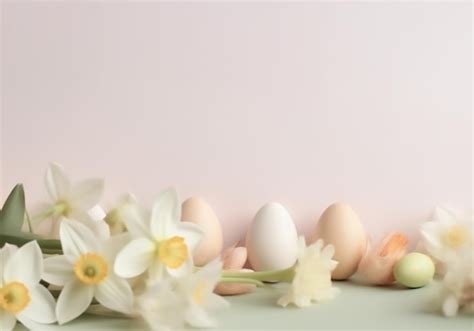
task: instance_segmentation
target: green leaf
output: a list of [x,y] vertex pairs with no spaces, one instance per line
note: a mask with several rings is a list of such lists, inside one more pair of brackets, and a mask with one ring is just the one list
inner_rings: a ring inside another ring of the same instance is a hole
[[59,240],[43,240],[32,237],[39,237],[33,235],[29,233],[9,234],[5,234],[1,233],[0,236],[0,248],[4,246],[6,243],[15,245],[19,247],[33,240],[37,240],[38,244],[42,250],[54,252],[58,251],[58,252],[62,250],[61,244]]
[[11,192],[8,197],[4,204],[0,213],[0,233],[16,233],[21,232],[21,228],[23,224],[24,220],[25,210],[25,196],[23,186],[22,184],[17,184]]

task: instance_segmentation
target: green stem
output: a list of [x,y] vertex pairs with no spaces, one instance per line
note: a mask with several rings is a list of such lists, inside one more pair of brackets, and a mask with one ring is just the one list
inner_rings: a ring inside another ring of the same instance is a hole
[[52,239],[41,239],[36,241],[38,242],[38,243],[41,248],[48,249],[62,250],[62,246],[60,240]]
[[258,287],[268,287],[262,282],[257,280],[245,278],[240,278],[222,277],[219,283],[224,283],[243,284],[250,284],[255,285]]
[[231,278],[246,279],[250,279],[260,281],[275,281],[292,282],[294,275],[294,268],[292,267],[290,268],[272,271],[252,272],[230,272],[226,271],[222,272],[222,278]]
[[63,254],[62,250],[53,249],[41,248],[41,250],[43,254],[54,255],[61,255]]

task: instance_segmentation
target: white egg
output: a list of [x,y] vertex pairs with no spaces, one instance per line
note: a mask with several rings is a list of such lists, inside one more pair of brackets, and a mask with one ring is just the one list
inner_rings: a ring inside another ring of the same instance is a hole
[[248,258],[251,265],[256,271],[273,270],[291,267],[295,264],[297,257],[297,232],[293,221],[287,210],[280,204],[273,202],[265,205],[257,212],[247,233],[246,240],[246,245],[248,252]]

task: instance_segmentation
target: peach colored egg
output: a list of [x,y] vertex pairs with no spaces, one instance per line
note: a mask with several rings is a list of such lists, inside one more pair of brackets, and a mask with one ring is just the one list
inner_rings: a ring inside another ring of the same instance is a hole
[[226,270],[234,269],[238,269],[242,268],[245,264],[247,260],[247,247],[237,247],[233,246],[227,248],[222,252],[221,257],[223,264],[223,269]]
[[204,234],[203,238],[199,246],[195,251],[193,255],[194,263],[197,266],[203,266],[205,265],[219,256],[223,247],[223,235],[220,223],[216,215],[210,206],[204,199],[197,197],[192,197],[183,202],[182,207],[182,221],[194,223],[200,227]]
[[335,254],[333,259],[339,262],[331,277],[336,280],[343,280],[348,278],[356,272],[358,265],[362,258],[365,252],[367,243],[365,231],[357,215],[350,206],[342,203],[335,203],[330,206],[324,211],[319,220],[310,237],[310,243],[314,242],[318,239],[323,239],[325,244],[332,244],[335,248]]

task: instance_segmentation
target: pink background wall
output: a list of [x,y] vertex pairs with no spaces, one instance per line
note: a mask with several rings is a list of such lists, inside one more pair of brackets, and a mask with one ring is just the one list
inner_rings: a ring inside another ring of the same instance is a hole
[[44,198],[43,174],[50,159],[62,163],[74,179],[103,175],[106,179],[105,206],[123,192],[131,191],[148,204],[164,186],[175,185],[183,198],[201,194],[214,208],[224,225],[227,243],[239,239],[259,206],[273,199],[286,205],[301,231],[308,231],[324,208],[333,201],[343,200],[354,206],[370,233],[376,236],[393,229],[413,232],[435,204],[448,201],[467,206],[472,204],[472,121],[471,8],[469,3],[279,3],[193,3],[151,3],[133,4],[44,2],[36,4],[10,1],[2,4],[2,54],[1,199],[16,182],[24,182],[30,206]]

